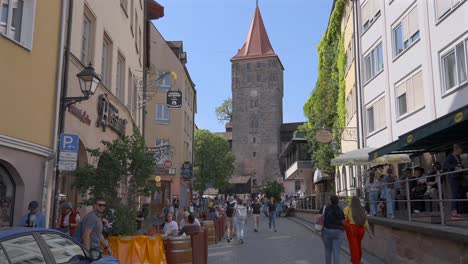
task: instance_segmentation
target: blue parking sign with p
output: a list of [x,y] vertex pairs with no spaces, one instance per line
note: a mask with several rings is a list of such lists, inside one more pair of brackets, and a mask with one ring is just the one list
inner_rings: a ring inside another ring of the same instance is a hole
[[67,152],[78,152],[79,140],[79,136],[75,134],[63,134],[62,132],[60,139],[60,151]]

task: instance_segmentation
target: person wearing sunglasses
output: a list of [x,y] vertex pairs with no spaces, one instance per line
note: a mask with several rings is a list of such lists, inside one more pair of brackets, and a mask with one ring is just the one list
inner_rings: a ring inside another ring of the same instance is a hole
[[87,214],[84,218],[82,222],[83,228],[83,234],[82,236],[83,244],[87,250],[94,249],[100,250],[102,243],[109,255],[112,255],[112,252],[108,242],[104,237],[102,232],[103,230],[103,226],[102,217],[104,213],[106,207],[106,203],[104,199],[100,197],[97,197],[93,206],[93,210]]

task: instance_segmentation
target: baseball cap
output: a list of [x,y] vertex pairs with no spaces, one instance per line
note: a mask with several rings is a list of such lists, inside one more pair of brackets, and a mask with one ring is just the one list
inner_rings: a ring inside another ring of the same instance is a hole
[[29,203],[28,210],[33,210],[39,207],[39,203],[36,201],[32,201]]

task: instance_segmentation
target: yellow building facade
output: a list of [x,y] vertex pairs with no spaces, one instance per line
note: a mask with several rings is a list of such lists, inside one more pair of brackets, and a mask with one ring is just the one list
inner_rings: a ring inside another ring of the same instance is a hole
[[[358,149],[358,140],[357,136],[358,130],[357,103],[356,66],[355,53],[355,35],[354,24],[353,1],[349,0],[346,0],[345,8],[342,19],[341,30],[343,33],[343,43],[346,54],[345,75],[345,97],[346,119],[346,125],[343,130],[341,144],[341,152],[345,153],[353,150]],[[338,166],[335,182],[336,190],[339,195],[352,195],[349,190],[356,186],[359,179],[357,168],[356,166]]]
[[60,85],[59,70],[59,60],[62,5],[61,1],[13,0],[5,0],[0,8],[0,13],[3,14],[0,20],[0,196],[2,202],[2,214],[0,226],[15,226],[19,224],[22,216],[26,211],[30,201],[35,200],[42,204],[42,211],[48,211],[52,183],[54,138],[57,104],[56,91]]
[[[182,208],[188,205],[190,189],[190,181],[182,176],[181,170],[184,164],[193,164],[194,118],[197,110],[197,106],[195,85],[192,81],[186,66],[187,56],[183,49],[183,41],[166,41],[155,26],[151,26],[149,31],[150,47],[150,72],[148,82],[152,84],[148,86],[146,110],[145,123],[145,139],[147,146],[155,148],[157,152],[161,152],[157,161],[157,168],[154,176],[161,176],[161,189],[154,194],[148,202],[158,213],[166,198],[176,203]],[[170,109],[166,107],[166,95],[167,91],[182,91],[182,107]],[[166,73],[176,73],[171,75]]]

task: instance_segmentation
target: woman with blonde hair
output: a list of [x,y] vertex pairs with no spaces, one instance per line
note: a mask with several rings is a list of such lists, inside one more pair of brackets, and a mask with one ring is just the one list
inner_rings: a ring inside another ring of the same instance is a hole
[[345,217],[345,225],[344,225],[347,237],[349,244],[351,259],[352,264],[360,264],[362,255],[361,243],[365,233],[366,228],[371,238],[372,238],[372,234],[370,231],[366,213],[364,209],[361,205],[360,201],[358,197],[354,196],[352,198],[350,206],[345,207],[344,211]]

